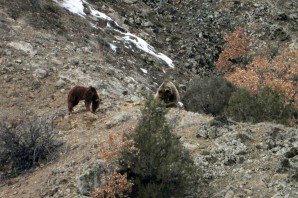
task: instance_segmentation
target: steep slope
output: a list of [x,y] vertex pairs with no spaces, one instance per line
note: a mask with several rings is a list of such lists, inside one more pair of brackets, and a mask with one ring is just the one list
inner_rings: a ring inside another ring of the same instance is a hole
[[[0,0],[0,62],[1,112],[13,118],[25,112],[29,115],[55,116],[60,137],[64,143],[56,160],[33,169],[15,178],[4,180],[0,172],[0,197],[74,197],[77,193],[77,177],[100,156],[97,145],[111,134],[122,134],[128,128],[135,125],[139,116],[143,98],[146,93],[153,93],[161,81],[167,76],[182,88],[197,73],[212,69],[213,63],[222,48],[224,33],[229,32],[239,24],[257,20],[265,28],[255,33],[274,45],[289,43],[297,45],[296,16],[294,10],[298,7],[296,1],[288,1],[279,7],[269,1],[262,4],[251,2],[232,1],[225,5],[223,1],[169,1],[168,3],[156,1],[90,1],[92,6],[114,19],[123,30],[115,31],[116,25],[107,26],[106,21],[89,15],[85,18],[64,9],[56,3],[61,1],[10,1]],[[202,168],[204,184],[201,188],[200,197],[298,197],[297,175],[298,163],[297,157],[298,137],[297,127],[290,128],[270,123],[262,123],[254,125],[247,123],[235,123],[222,120],[217,120],[210,116],[192,113],[179,109],[172,109],[168,115],[169,123],[185,147],[191,151],[194,160]],[[83,103],[77,106],[73,115],[67,115],[66,96],[68,90],[75,84],[93,85],[98,89],[103,102],[96,114],[85,112]],[[132,42],[124,43],[123,36],[127,31],[145,40],[158,52],[163,53],[173,60],[176,69],[171,68],[167,63],[138,48]],[[280,26],[284,33],[279,34],[272,24]],[[101,29],[89,25],[92,20]],[[239,15],[243,16],[236,20]],[[271,35],[271,39],[266,38]]]

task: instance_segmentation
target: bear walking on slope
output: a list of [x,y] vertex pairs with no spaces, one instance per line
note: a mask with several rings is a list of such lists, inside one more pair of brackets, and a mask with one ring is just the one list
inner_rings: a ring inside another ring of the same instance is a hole
[[99,106],[100,102],[101,104],[101,100],[99,97],[95,88],[91,86],[90,87],[76,86],[69,91],[67,100],[68,106],[69,115],[72,111],[73,113],[73,107],[77,105],[78,104],[80,100],[84,100],[87,112],[88,111],[90,111],[90,106],[92,103],[92,112],[94,113]]
[[178,103],[180,100],[180,96],[178,91],[176,87],[171,81],[167,80],[165,80],[159,87],[156,93],[154,98],[157,99],[162,100],[166,105],[166,107],[177,107]]

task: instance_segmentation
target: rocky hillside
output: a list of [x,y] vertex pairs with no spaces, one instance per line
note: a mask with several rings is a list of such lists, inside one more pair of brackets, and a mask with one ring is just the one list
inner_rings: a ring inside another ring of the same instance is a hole
[[[63,142],[56,159],[23,173],[19,176],[7,180],[0,171],[0,197],[74,197],[79,195],[86,195],[90,192],[80,181],[85,170],[91,167],[95,161],[101,159],[98,149],[98,144],[107,138],[109,134],[122,134],[128,128],[136,125],[145,94],[155,92],[159,84],[166,78],[173,80],[182,94],[189,81],[198,74],[214,70],[214,62],[223,48],[225,34],[232,32],[235,28],[244,26],[272,49],[288,45],[298,48],[298,4],[295,0],[283,1],[215,1],[205,0],[163,1],[109,0],[103,1],[89,0],[78,9],[71,9],[62,3],[68,1],[22,0],[0,0],[0,58],[1,114],[8,116],[11,120],[18,119],[20,115],[54,116],[59,137]],[[196,164],[202,169],[203,183],[199,193],[201,197],[298,197],[298,129],[272,123],[238,123],[206,115],[189,112],[182,109],[171,109],[167,116],[169,124],[184,146],[189,149]],[[83,103],[76,106],[74,114],[68,116],[66,100],[68,90],[76,84],[96,87],[103,101],[95,115],[85,111]],[[106,15],[99,15],[96,10]]]

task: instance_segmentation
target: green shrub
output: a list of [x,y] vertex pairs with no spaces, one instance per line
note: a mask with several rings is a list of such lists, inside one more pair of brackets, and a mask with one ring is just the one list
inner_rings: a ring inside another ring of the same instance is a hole
[[190,84],[187,89],[182,101],[186,109],[190,111],[209,114],[215,115],[219,115],[223,114],[225,106],[227,105],[230,97],[233,91],[235,91],[235,87],[228,81],[223,77],[213,74],[209,76],[199,77],[192,80]]
[[289,121],[294,112],[294,106],[286,104],[286,100],[282,93],[271,89],[267,87],[261,88],[256,96],[254,96],[247,90],[243,89],[239,89],[233,93],[229,101],[229,103],[225,111],[226,115],[237,121],[254,122],[254,123],[266,121],[272,121],[283,124],[288,124]]
[[187,194],[192,194],[196,191],[198,179],[198,170],[191,159],[188,152],[180,143],[177,137],[171,133],[169,126],[167,125],[165,115],[167,110],[166,110],[165,105],[155,100],[150,95],[146,100],[144,109],[142,111],[142,116],[136,128],[134,139],[134,145],[137,149],[136,154],[128,157],[127,153],[124,155],[123,164],[131,164],[125,168],[130,171],[129,175],[132,176],[135,184],[133,188],[132,197],[182,197]]
[[238,89],[238,90],[234,92],[231,96],[227,107],[225,110],[225,114],[229,117],[230,117],[236,121],[253,122],[257,121],[255,120],[260,120],[261,116],[261,108],[262,108],[258,103],[256,97],[255,97],[251,94],[249,90],[245,89]]
[[265,87],[259,91],[257,98],[258,102],[262,108],[263,121],[276,121],[277,123],[288,124],[288,122],[291,117],[295,111],[295,110],[294,106],[290,104],[286,104],[286,99],[284,95],[280,92],[276,90],[273,90],[267,87]]
[[48,120],[35,117],[30,119],[25,117],[20,119],[15,125],[9,126],[7,117],[3,117],[0,121],[0,171],[2,171],[4,176],[13,176],[17,175],[30,168],[38,164],[44,160],[49,160],[53,158],[55,153],[55,149],[61,142],[57,142],[57,134],[53,130],[53,124],[52,119],[49,123]]

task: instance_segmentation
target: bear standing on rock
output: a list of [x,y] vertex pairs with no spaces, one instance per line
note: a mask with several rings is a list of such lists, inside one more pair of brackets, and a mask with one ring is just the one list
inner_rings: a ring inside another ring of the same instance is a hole
[[99,106],[101,100],[99,97],[95,88],[91,86],[87,87],[79,86],[75,86],[69,91],[67,100],[69,115],[72,111],[73,113],[73,107],[77,105],[78,104],[80,100],[84,100],[87,112],[88,111],[90,111],[90,106],[92,102],[92,112],[94,113]]

